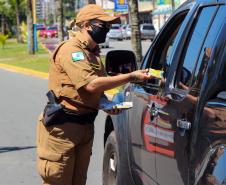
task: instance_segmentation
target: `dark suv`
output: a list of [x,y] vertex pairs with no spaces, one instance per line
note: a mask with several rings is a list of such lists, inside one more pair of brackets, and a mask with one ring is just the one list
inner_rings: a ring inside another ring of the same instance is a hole
[[[145,56],[141,65],[141,69],[151,68],[164,71],[164,78],[160,80],[154,79],[141,83],[129,83],[114,98],[124,101],[133,101],[133,107],[115,116],[107,115],[104,136],[105,147],[103,167],[103,185],[110,185],[226,185],[226,155],[225,151],[226,141],[226,0],[198,0],[196,1],[188,1],[175,11],[156,37]],[[135,58],[132,52],[126,51],[110,51],[106,58],[106,68],[109,75],[136,70]],[[127,66],[125,71],[121,70],[121,66]]]

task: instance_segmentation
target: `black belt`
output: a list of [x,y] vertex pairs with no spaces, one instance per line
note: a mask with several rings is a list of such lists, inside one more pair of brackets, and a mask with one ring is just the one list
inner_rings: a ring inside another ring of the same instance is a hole
[[98,111],[97,111],[90,113],[83,114],[79,114],[73,111],[73,112],[67,109],[64,109],[64,110],[59,117],[59,119],[57,119],[57,122],[62,123],[68,122],[82,124],[93,124],[98,113]]
[[63,108],[59,109],[58,111],[54,112],[53,113],[49,115],[48,121],[46,121],[48,116],[45,115],[46,113],[47,108],[48,110],[48,105],[47,105],[44,111],[44,114],[43,122],[45,126],[49,126],[53,125],[62,124],[67,122],[84,125],[87,124],[93,124],[98,113],[98,111],[93,112],[84,114],[80,114],[73,111],[69,109]]

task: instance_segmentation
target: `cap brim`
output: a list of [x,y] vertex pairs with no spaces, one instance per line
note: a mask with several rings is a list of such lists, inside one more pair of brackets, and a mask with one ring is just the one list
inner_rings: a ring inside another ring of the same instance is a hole
[[99,17],[96,19],[98,19],[105,22],[109,22],[111,24],[120,24],[121,22],[120,17],[116,17],[105,15]]

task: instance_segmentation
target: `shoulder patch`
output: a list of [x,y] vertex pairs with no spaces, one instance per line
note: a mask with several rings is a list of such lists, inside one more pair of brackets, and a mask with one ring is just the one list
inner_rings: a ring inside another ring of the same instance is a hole
[[80,61],[80,60],[84,60],[85,58],[83,52],[75,52],[73,53],[72,54],[72,58],[73,62]]

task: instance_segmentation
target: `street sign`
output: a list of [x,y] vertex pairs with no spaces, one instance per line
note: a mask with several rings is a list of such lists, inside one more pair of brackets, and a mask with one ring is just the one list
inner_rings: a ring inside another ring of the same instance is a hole
[[114,5],[115,3],[114,10],[116,12],[128,12],[128,4],[127,0],[114,0]]

